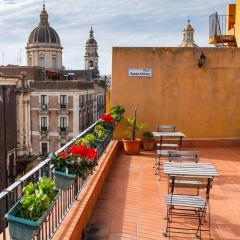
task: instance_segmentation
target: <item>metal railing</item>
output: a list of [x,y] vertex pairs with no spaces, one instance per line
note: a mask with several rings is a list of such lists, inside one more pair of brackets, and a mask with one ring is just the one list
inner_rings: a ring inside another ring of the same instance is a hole
[[[7,222],[4,217],[9,210],[22,196],[22,191],[25,186],[30,182],[37,182],[40,176],[45,176],[53,178],[52,171],[51,158],[49,157],[22,177],[17,180],[11,185],[0,193],[0,239],[5,240],[6,236]],[[42,240],[51,239],[57,229],[60,225],[68,211],[89,178],[89,175],[83,179],[77,178],[70,188],[66,191],[61,191],[60,196],[43,224],[40,229],[38,233],[34,238],[34,240]],[[108,133],[104,141],[99,145],[97,149],[98,153],[97,158],[94,165],[96,165],[110,142],[112,138],[112,131],[108,131]],[[64,150],[71,145],[78,139],[84,136],[89,133],[92,133],[94,126],[100,121],[97,121],[79,135],[73,139],[64,146],[55,152],[57,154]]]
[[226,35],[227,31],[227,25],[229,17],[231,17],[231,15],[218,15],[218,13],[215,13],[209,16],[209,37],[212,37]]

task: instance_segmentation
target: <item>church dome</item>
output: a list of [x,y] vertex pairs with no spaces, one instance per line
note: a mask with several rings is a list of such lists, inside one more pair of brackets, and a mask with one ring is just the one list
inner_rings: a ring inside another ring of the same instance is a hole
[[86,45],[97,45],[97,43],[95,39],[94,40],[92,25],[91,27],[90,34],[89,38],[86,43]]
[[32,31],[29,37],[28,42],[29,44],[36,43],[55,43],[60,44],[60,39],[57,33],[52,27],[48,26],[38,26]]
[[186,26],[185,25],[183,32],[187,31],[191,32],[189,31],[194,31],[194,30],[191,25],[190,22],[189,18]]
[[97,43],[95,39],[91,38],[87,40],[86,44],[90,44],[97,45]]
[[28,44],[41,43],[50,43],[61,44],[60,41],[60,39],[57,33],[53,28],[49,26],[48,19],[48,15],[45,9],[45,5],[43,5],[43,9],[41,12],[40,17],[40,21],[39,26],[36,27],[31,33],[28,40]]

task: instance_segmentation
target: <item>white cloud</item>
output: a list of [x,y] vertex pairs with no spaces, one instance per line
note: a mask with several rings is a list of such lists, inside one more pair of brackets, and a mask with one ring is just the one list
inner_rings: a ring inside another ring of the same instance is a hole
[[[63,61],[65,66],[74,69],[84,68],[84,57],[85,43],[89,34],[90,23],[92,24],[95,31],[95,37],[99,45],[100,65],[100,69],[101,73],[106,74],[111,72],[111,51],[113,46],[176,46],[180,44],[182,36],[181,32],[188,16],[192,19],[192,24],[196,31],[196,42],[201,46],[207,46],[208,36],[208,17],[212,12],[218,11],[224,13],[229,0],[153,0],[93,0],[89,1],[85,0],[47,0],[46,5],[51,25],[59,33],[64,50],[63,55]],[[38,24],[42,1],[38,0],[15,0],[17,4],[5,4],[5,1],[0,0],[0,52],[5,52],[5,63],[9,63],[16,64],[16,60],[20,50],[22,51],[22,58],[25,59],[25,48],[27,39],[32,29]]]

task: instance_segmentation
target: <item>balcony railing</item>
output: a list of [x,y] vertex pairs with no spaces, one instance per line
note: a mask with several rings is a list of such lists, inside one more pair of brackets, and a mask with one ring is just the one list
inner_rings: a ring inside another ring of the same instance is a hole
[[66,133],[67,131],[67,127],[59,127],[59,133]]
[[67,108],[67,104],[60,104],[60,108],[62,109],[66,109]]
[[229,27],[229,21],[230,17],[233,17],[230,15],[218,15],[218,13],[215,13],[209,16],[209,42],[210,44],[214,44],[217,46],[230,46],[228,45],[234,46],[235,44],[235,38],[234,34],[229,34],[228,31],[230,30]]
[[[9,210],[22,196],[22,191],[25,186],[30,182],[37,182],[40,176],[45,176],[53,178],[52,170],[51,158],[49,157],[42,162],[22,177],[18,179],[11,185],[0,193],[0,239],[6,240],[7,222],[4,217]],[[63,220],[68,211],[89,178],[89,175],[83,179],[77,178],[72,186],[66,191],[61,191],[60,197],[57,201],[53,209],[41,227],[38,233],[34,238],[36,240],[42,240],[51,239]],[[78,138],[83,137],[88,133],[92,133],[95,126],[99,121],[97,121],[83,132],[54,153],[57,154],[64,150],[73,144]],[[107,136],[101,145],[97,148],[98,154],[95,163],[96,165],[97,163],[107,147],[110,142],[112,138],[112,132],[109,132]]]
[[42,104],[41,106],[41,110],[47,110],[48,107],[47,104]]
[[47,132],[48,130],[48,128],[46,127],[41,127],[41,132]]

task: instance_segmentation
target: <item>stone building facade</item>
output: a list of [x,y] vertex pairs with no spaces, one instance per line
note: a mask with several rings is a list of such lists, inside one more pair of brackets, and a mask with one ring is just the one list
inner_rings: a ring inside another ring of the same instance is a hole
[[[98,86],[99,73],[98,68],[98,48],[97,43],[93,36],[93,31],[91,26],[89,38],[86,43],[85,63],[85,70],[64,70],[62,66],[62,48],[60,39],[58,34],[50,25],[48,21],[48,14],[43,3],[39,25],[33,29],[29,36],[26,48],[27,60],[27,66],[17,66],[13,65],[0,67],[0,76],[15,76],[15,79],[22,79],[22,75],[29,84],[28,91],[16,89],[16,96],[10,99],[16,104],[16,117],[14,117],[16,126],[12,128],[12,137],[15,132],[17,142],[12,149],[14,149],[14,160],[17,155],[46,155],[51,152],[55,151],[93,123],[105,112],[105,90]],[[20,83],[15,83],[16,86]]]
[[31,154],[31,133],[30,129],[31,125],[30,114],[30,91],[28,81],[23,78],[18,77],[0,76],[0,144],[0,161],[2,172],[1,170],[0,183],[0,190],[4,189],[8,185],[13,181],[16,175],[16,169],[17,161],[25,158],[25,156]]
[[41,155],[45,156],[55,151],[64,145],[70,140],[97,120],[99,116],[99,108],[103,114],[105,107],[104,92],[99,91],[99,89],[95,89],[93,82],[87,82],[75,80],[64,80],[59,82],[49,81],[45,81],[33,82],[30,87],[34,89],[31,95],[31,115],[33,120],[32,123],[32,139],[33,153],[37,155]]

